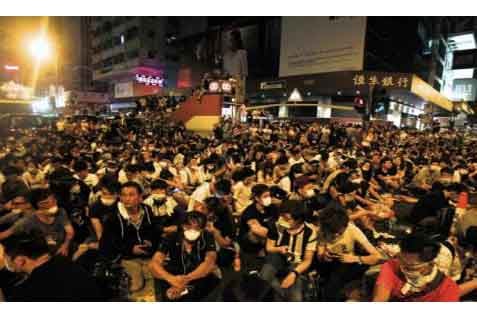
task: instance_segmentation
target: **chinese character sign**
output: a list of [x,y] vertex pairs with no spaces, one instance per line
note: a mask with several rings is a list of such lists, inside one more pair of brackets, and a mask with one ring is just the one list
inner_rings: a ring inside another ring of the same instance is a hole
[[410,85],[408,77],[400,76],[372,74],[364,75],[366,74],[356,74],[353,79],[354,86],[378,86],[394,88],[409,88]]

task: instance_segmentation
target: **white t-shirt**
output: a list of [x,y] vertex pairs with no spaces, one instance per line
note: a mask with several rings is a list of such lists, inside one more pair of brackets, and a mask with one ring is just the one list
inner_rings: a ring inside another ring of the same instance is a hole
[[240,181],[234,185],[233,190],[233,195],[235,202],[235,209],[238,214],[241,214],[252,202],[251,197],[252,193],[250,188],[244,185],[242,181]]
[[206,198],[210,197],[212,195],[210,189],[210,183],[206,182],[204,183],[198,187],[196,189],[192,194],[190,197],[187,211],[193,211],[195,202],[196,201],[200,202],[204,202]]
[[293,158],[291,158],[288,160],[290,167],[294,165],[295,164],[303,163],[305,162],[303,158],[301,157],[297,160]]
[[292,189],[291,188],[291,181],[289,177],[290,176],[286,176],[281,179],[278,185],[279,185],[279,187],[288,193],[290,193]]
[[317,245],[325,246],[330,252],[339,254],[346,253],[355,254],[355,244],[357,243],[366,250],[374,248],[362,231],[355,225],[351,221],[342,235],[338,239],[333,242],[323,242],[320,238]]

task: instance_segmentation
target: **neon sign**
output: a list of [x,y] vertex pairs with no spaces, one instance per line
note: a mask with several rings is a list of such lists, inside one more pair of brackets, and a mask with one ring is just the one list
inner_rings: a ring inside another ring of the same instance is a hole
[[163,87],[164,85],[164,78],[159,77],[155,76],[150,76],[142,74],[137,74],[136,73],[135,78],[138,83],[141,83],[147,85]]

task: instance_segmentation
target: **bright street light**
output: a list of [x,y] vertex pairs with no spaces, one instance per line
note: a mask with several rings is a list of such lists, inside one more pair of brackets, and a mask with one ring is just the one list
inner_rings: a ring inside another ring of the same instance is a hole
[[31,43],[30,48],[30,52],[32,55],[36,60],[41,61],[47,59],[51,54],[51,49],[50,45],[46,39],[42,37],[38,37],[40,38],[37,38]]

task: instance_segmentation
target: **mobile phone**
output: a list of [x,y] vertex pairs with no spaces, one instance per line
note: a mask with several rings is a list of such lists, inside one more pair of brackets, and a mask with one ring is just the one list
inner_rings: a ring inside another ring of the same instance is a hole
[[189,292],[189,290],[187,288],[183,291],[182,291],[180,295],[183,296],[188,294]]

